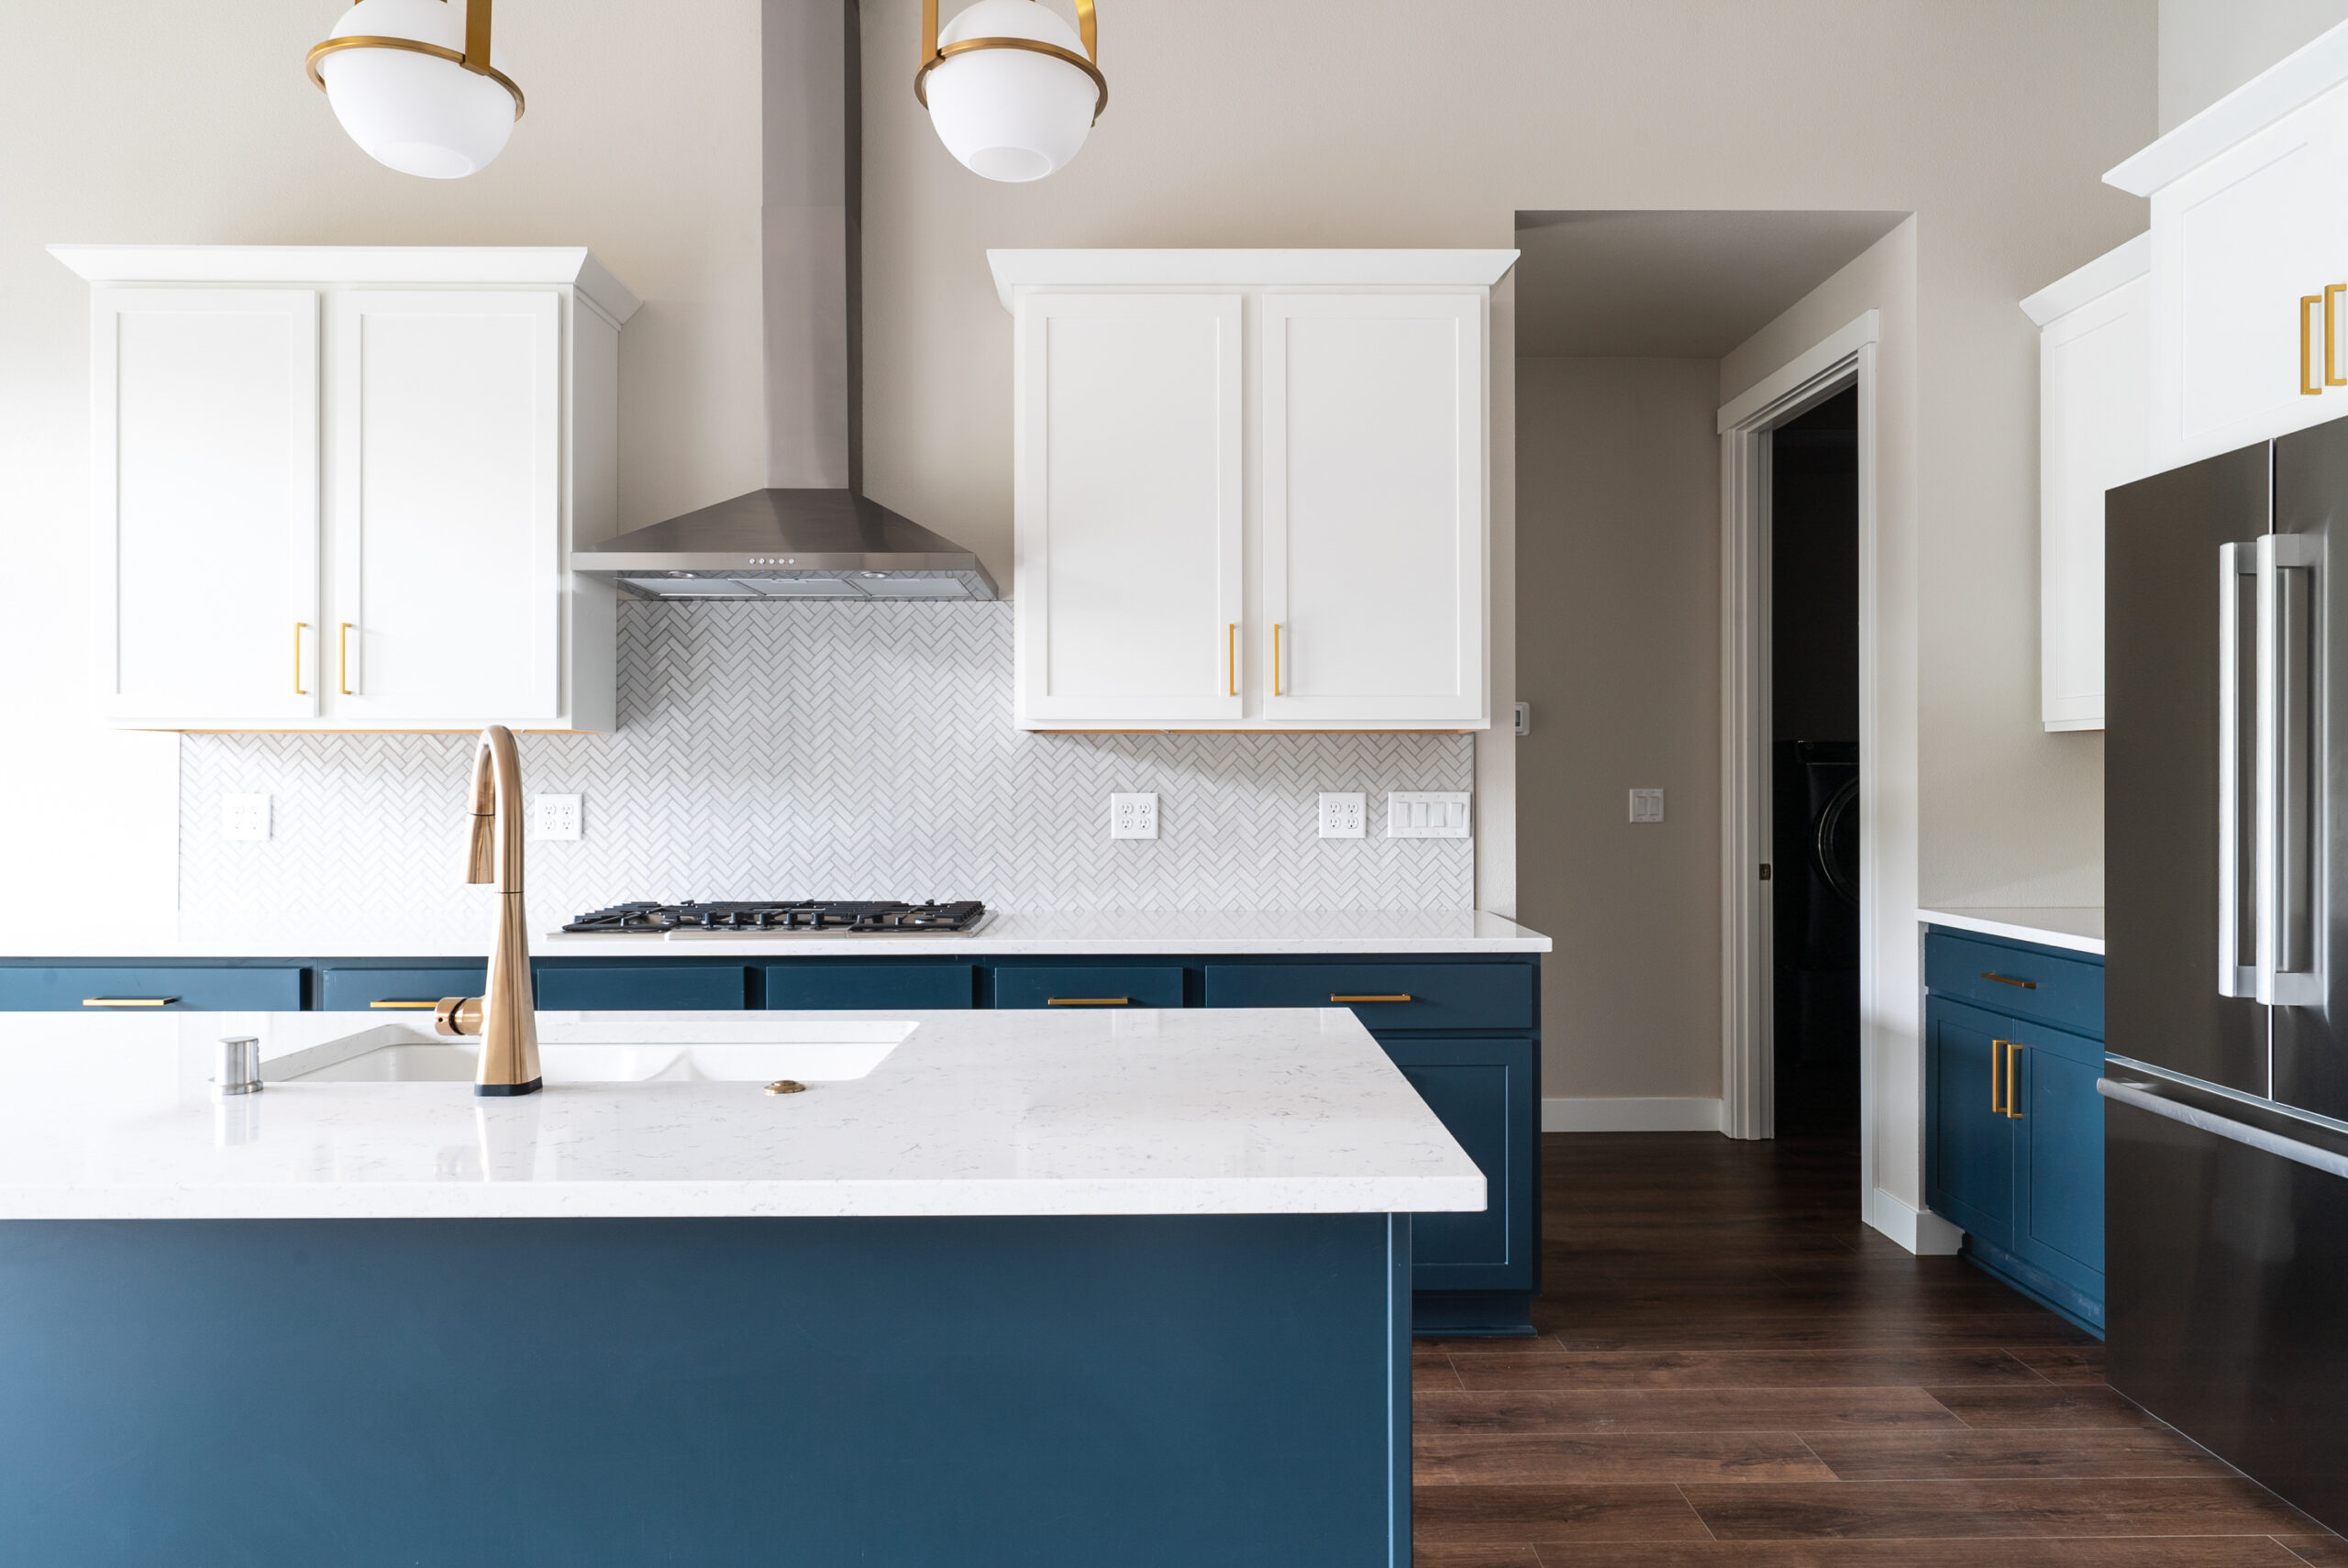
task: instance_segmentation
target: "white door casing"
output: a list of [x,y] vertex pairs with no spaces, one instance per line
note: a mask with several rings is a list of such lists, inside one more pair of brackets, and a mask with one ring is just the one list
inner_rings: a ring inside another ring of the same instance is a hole
[[1264,670],[1261,713],[1271,723],[1489,723],[1484,588],[1489,533],[1483,293],[1268,293],[1261,302],[1262,624],[1255,643]]
[[1027,294],[1017,308],[1015,474],[1019,722],[1057,723],[1236,723],[1243,715],[1246,687],[1243,604],[1242,301],[1236,293],[1069,293]]
[[317,416],[319,413],[317,292],[306,288],[193,289],[106,287],[93,291],[93,506],[96,580],[95,660],[101,712],[118,720],[304,720],[319,712]]

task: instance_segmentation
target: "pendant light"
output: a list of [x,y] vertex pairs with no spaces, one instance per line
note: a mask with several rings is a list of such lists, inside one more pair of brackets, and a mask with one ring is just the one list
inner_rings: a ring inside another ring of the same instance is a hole
[[342,127],[372,159],[401,172],[434,179],[456,179],[475,173],[500,154],[524,109],[523,91],[502,70],[490,44],[492,0],[359,0],[307,57],[307,74],[325,93]]
[[1033,0],[976,0],[939,28],[937,0],[923,0],[923,60],[915,80],[916,97],[926,106],[944,145],[965,166],[988,179],[1015,182],[1037,180],[1056,172],[1075,156],[1107,102],[1108,90],[1099,64],[1093,0],[1074,0],[1081,38],[1059,15]]

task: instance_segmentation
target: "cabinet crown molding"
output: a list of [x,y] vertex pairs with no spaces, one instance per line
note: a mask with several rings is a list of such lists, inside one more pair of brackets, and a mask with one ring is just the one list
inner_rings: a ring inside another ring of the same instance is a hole
[[643,301],[588,248],[581,247],[409,247],[126,245],[52,244],[46,248],[64,265],[90,283],[300,283],[508,285],[571,286],[620,326],[638,309]]
[[2330,29],[2167,133],[2102,176],[2105,182],[2133,194],[2146,197],[2262,128],[2348,79],[2348,22]]
[[2022,300],[2020,306],[2033,324],[2042,326],[2130,282],[2150,273],[2152,263],[2152,237],[2149,231],[2129,240]]
[[1013,310],[1017,293],[1024,290],[1074,288],[1330,288],[1490,287],[1508,272],[1522,254],[1515,248],[1162,249],[991,249],[987,252],[1002,307]]

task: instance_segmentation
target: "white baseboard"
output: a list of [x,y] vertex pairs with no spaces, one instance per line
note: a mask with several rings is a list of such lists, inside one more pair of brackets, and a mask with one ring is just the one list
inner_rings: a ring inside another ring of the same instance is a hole
[[1879,1187],[1871,1190],[1866,1221],[1912,1253],[1922,1255],[1944,1255],[1956,1253],[1964,1233],[1961,1229],[1929,1210],[1918,1210]]
[[1721,1099],[1672,1098],[1567,1099],[1552,1097],[1542,1101],[1542,1129],[1545,1132],[1719,1132],[1722,1121]]

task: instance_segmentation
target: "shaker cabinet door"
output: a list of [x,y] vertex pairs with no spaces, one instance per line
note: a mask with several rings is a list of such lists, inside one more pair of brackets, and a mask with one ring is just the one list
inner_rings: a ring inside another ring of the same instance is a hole
[[1242,628],[1242,300],[1232,293],[1044,293],[1023,298],[1017,311],[1015,473],[1018,722],[1025,725],[1139,725],[1235,722],[1243,712],[1245,639]]
[[1270,723],[1481,723],[1489,722],[1485,616],[1486,479],[1483,300],[1479,294],[1268,294],[1263,297],[1261,325],[1262,624],[1253,654],[1264,662],[1263,716]]
[[100,288],[94,292],[93,324],[94,518],[97,536],[96,657],[101,712],[129,720],[295,720],[316,714],[321,671],[318,597],[318,295],[309,289]]
[[1926,1004],[1927,1127],[1927,1202],[1933,1210],[1999,1249],[2012,1248],[2015,1165],[2013,1121],[2005,1111],[2009,1021],[1933,996]]
[[555,290],[346,292],[334,298],[331,526],[333,622],[323,641],[331,711],[338,721],[522,722],[552,719],[560,712],[560,491],[563,435],[561,301]]

